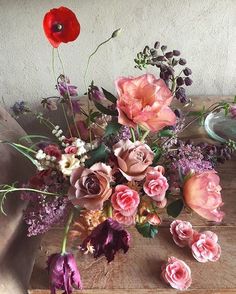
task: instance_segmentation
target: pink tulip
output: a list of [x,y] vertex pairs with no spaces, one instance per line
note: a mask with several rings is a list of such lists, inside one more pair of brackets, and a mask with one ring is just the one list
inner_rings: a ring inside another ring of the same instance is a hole
[[119,96],[117,104],[119,115],[118,119],[120,124],[131,127],[141,126],[153,132],[158,131],[167,126],[173,126],[176,122],[176,117],[173,111],[169,107],[173,97],[171,92],[162,79],[157,79],[153,74],[145,74],[136,78],[129,77],[131,78],[122,77],[116,80],[116,88]]
[[187,205],[197,213],[204,218],[208,219],[208,220],[217,222],[221,222],[225,214],[219,209],[223,204],[220,191],[221,191],[221,186],[219,185],[220,179],[215,170],[209,170],[211,171],[206,171],[194,175],[185,182],[183,189],[184,198]]

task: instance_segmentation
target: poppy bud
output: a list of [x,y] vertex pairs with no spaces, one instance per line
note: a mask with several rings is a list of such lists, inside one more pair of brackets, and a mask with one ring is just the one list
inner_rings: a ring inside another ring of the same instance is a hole
[[115,38],[116,37],[121,33],[122,29],[120,28],[116,30],[112,33],[112,34],[111,38]]

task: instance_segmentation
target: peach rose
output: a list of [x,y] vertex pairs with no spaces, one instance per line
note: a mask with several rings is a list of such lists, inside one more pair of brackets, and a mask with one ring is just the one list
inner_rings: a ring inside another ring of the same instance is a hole
[[96,163],[88,169],[88,168],[81,167],[74,170],[70,178],[71,186],[68,193],[71,200],[74,205],[78,205],[89,210],[98,210],[102,209],[104,201],[108,199],[112,193],[112,188],[110,187],[111,177],[111,167],[110,167],[103,163]]
[[134,215],[136,211],[140,201],[140,198],[138,192],[132,189],[125,185],[118,185],[115,187],[115,191],[112,195],[111,200],[112,205],[115,210],[120,212],[123,216],[129,216],[127,217]]
[[188,245],[193,236],[194,231],[190,222],[178,220],[174,220],[171,224],[170,227],[170,231],[173,237],[174,242],[180,247],[184,247]]
[[184,200],[188,206],[201,216],[211,221],[221,222],[225,214],[219,209],[223,204],[220,191],[221,191],[221,186],[219,185],[220,179],[215,170],[211,170],[200,173],[194,175],[185,182],[183,189]]
[[113,219],[120,223],[121,224],[125,226],[130,226],[134,224],[135,222],[135,215],[128,216],[124,216],[124,215],[119,212],[121,211],[113,210]]
[[161,218],[155,213],[148,213],[146,217],[147,222],[151,224],[152,225],[156,226],[160,224],[161,224]]
[[214,233],[210,231],[206,231],[202,233],[199,233],[195,232],[190,246],[194,257],[197,261],[204,263],[210,261],[216,261],[220,258],[221,252],[221,248],[219,244],[217,243],[218,241],[218,236]]
[[184,290],[188,289],[192,282],[191,273],[191,271],[189,267],[185,262],[174,257],[170,257],[169,259],[168,257],[168,263],[162,266],[162,270],[161,275],[163,277],[164,281],[168,283],[172,288],[180,290]]
[[159,166],[152,168],[148,168],[146,175],[146,179],[144,184],[143,186],[144,192],[154,200],[158,202],[162,202],[165,198],[165,195],[167,190],[169,186],[167,182],[167,181],[166,177],[164,177]]
[[144,179],[148,167],[151,165],[154,158],[154,154],[149,146],[141,142],[137,141],[133,143],[133,142],[127,139],[128,140],[121,140],[116,144],[113,147],[114,154],[117,158],[118,167],[120,171],[127,180],[130,181],[134,180],[139,181]]
[[131,127],[141,126],[153,132],[158,131],[167,126],[173,126],[176,122],[176,117],[173,111],[169,107],[173,97],[171,92],[162,79],[157,79],[153,74],[145,74],[136,78],[130,77],[131,78],[123,77],[116,80],[116,89],[119,95],[117,103],[118,113],[119,113],[118,120],[120,124]]

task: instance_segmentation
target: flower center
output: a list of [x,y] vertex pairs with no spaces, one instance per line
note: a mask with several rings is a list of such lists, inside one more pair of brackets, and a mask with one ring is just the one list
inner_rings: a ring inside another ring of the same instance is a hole
[[99,193],[100,189],[99,181],[95,175],[92,175],[88,177],[85,182],[85,186],[88,192],[88,193],[92,194],[96,194]]
[[53,32],[61,32],[63,29],[63,25],[59,23],[57,23],[53,25],[52,28]]
[[139,161],[143,161],[144,155],[145,154],[141,151],[137,151],[135,155],[136,159]]

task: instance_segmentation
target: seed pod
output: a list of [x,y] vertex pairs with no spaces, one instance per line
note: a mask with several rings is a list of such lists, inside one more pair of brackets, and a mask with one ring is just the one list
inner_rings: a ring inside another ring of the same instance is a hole
[[179,60],[179,64],[181,65],[185,65],[187,63],[185,59],[181,58]]
[[155,50],[156,49],[159,49],[160,45],[160,42],[158,41],[156,41],[154,45]]

